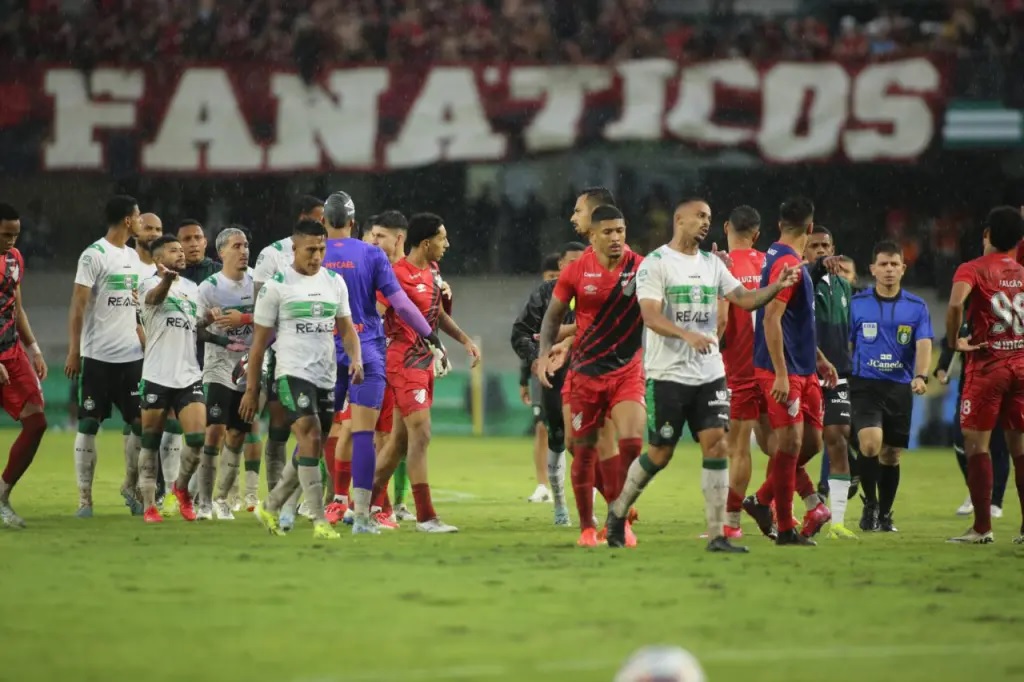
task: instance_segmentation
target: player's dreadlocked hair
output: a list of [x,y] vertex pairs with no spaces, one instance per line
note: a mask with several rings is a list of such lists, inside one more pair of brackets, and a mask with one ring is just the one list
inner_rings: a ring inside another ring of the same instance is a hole
[[1020,210],[1011,206],[1000,206],[991,210],[985,220],[985,225],[987,229],[989,242],[998,252],[1006,252],[1014,249],[1024,236],[1024,218],[1021,214]]

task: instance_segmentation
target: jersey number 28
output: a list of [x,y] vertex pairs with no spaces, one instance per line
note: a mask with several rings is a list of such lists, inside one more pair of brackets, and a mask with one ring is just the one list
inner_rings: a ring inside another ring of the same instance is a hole
[[1002,334],[1012,327],[1014,333],[1018,335],[1024,335],[1024,293],[1016,293],[1011,300],[1007,293],[1000,291],[994,294],[991,299],[991,308],[993,313],[999,320],[992,327],[990,333],[994,335]]

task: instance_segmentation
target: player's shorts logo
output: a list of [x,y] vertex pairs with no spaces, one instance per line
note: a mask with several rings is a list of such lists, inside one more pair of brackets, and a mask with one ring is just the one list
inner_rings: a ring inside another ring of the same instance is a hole
[[970,400],[963,400],[961,404],[961,414],[966,416],[971,414],[972,405]]
[[220,418],[222,411],[220,405],[214,405],[209,408],[209,413],[211,417],[216,418]]
[[667,422],[659,429],[659,434],[662,438],[667,439],[672,438],[674,434],[674,430],[672,425]]
[[309,407],[311,401],[308,395],[304,393],[300,393],[297,399],[297,404],[300,409],[304,409]]
[[846,391],[838,391],[836,395],[837,395],[837,399],[840,401],[847,401],[848,399],[848,392]]
[[413,392],[413,397],[415,401],[419,404],[425,404],[427,395],[426,389],[418,389]]
[[148,404],[152,404],[156,403],[159,398],[156,394],[146,394],[145,399]]
[[801,407],[800,398],[797,398],[791,402],[787,404],[787,413],[791,418],[795,418],[799,414]]
[[91,398],[86,398],[83,402],[83,406],[86,411],[90,411],[96,408],[95,401]]
[[864,323],[862,326],[862,332],[864,339],[869,340],[874,340],[877,336],[877,323],[871,322],[869,323]]
[[574,430],[578,431],[582,427],[583,417],[583,413],[577,413],[572,416],[572,425]]

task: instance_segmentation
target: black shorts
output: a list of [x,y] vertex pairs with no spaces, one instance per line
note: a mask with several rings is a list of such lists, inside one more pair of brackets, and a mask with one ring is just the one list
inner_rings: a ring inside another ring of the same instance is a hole
[[859,430],[867,428],[881,428],[883,432],[883,444],[890,447],[904,449],[909,446],[913,396],[910,385],[891,381],[850,377],[850,390],[854,429]]
[[273,379],[275,374],[276,362],[276,356],[273,347],[266,349],[268,359],[266,363],[267,371],[262,376],[266,390],[267,402],[279,402],[277,381]]
[[287,412],[289,425],[303,417],[310,416],[315,416],[319,418],[321,430],[325,432],[329,430],[333,421],[334,407],[334,387],[328,388],[320,388],[308,381],[296,377],[283,376],[276,380],[278,398]]
[[204,402],[203,386],[201,382],[196,382],[188,386],[180,388],[166,387],[144,379],[140,384],[141,398],[141,406],[143,410],[155,410],[172,411],[177,415],[191,404]]
[[676,382],[648,379],[646,385],[646,404],[648,419],[648,441],[653,446],[675,446],[681,436],[684,424],[688,424],[695,441],[701,431],[712,429],[728,430],[730,415],[729,393],[725,377],[708,383],[696,386],[685,385]]
[[229,429],[245,433],[250,433],[251,425],[245,422],[238,413],[243,393],[229,388],[221,384],[215,383],[208,383],[204,385],[207,409],[207,425],[224,425]]
[[125,422],[130,423],[136,421],[140,414],[140,385],[143,360],[139,360],[125,363],[110,363],[83,357],[78,387],[78,419],[91,418],[101,422],[112,416],[112,407],[116,406]]
[[536,377],[531,377],[528,386],[534,425],[546,422],[545,408],[543,396],[543,388]]
[[822,386],[824,408],[823,421],[823,426],[851,426],[851,405],[848,380],[840,379],[836,387],[831,389]]

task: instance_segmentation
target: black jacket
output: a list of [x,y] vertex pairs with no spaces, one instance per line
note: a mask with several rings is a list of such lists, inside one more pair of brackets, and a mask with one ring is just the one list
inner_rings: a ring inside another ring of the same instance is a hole
[[[518,317],[512,325],[511,344],[514,351],[521,360],[521,370],[520,385],[528,384],[531,374],[530,369],[539,352],[539,342],[533,337],[540,333],[541,326],[548,307],[551,301],[556,280],[551,280],[540,284],[530,295]],[[570,310],[566,315],[563,324],[572,324],[574,320],[574,313]]]

